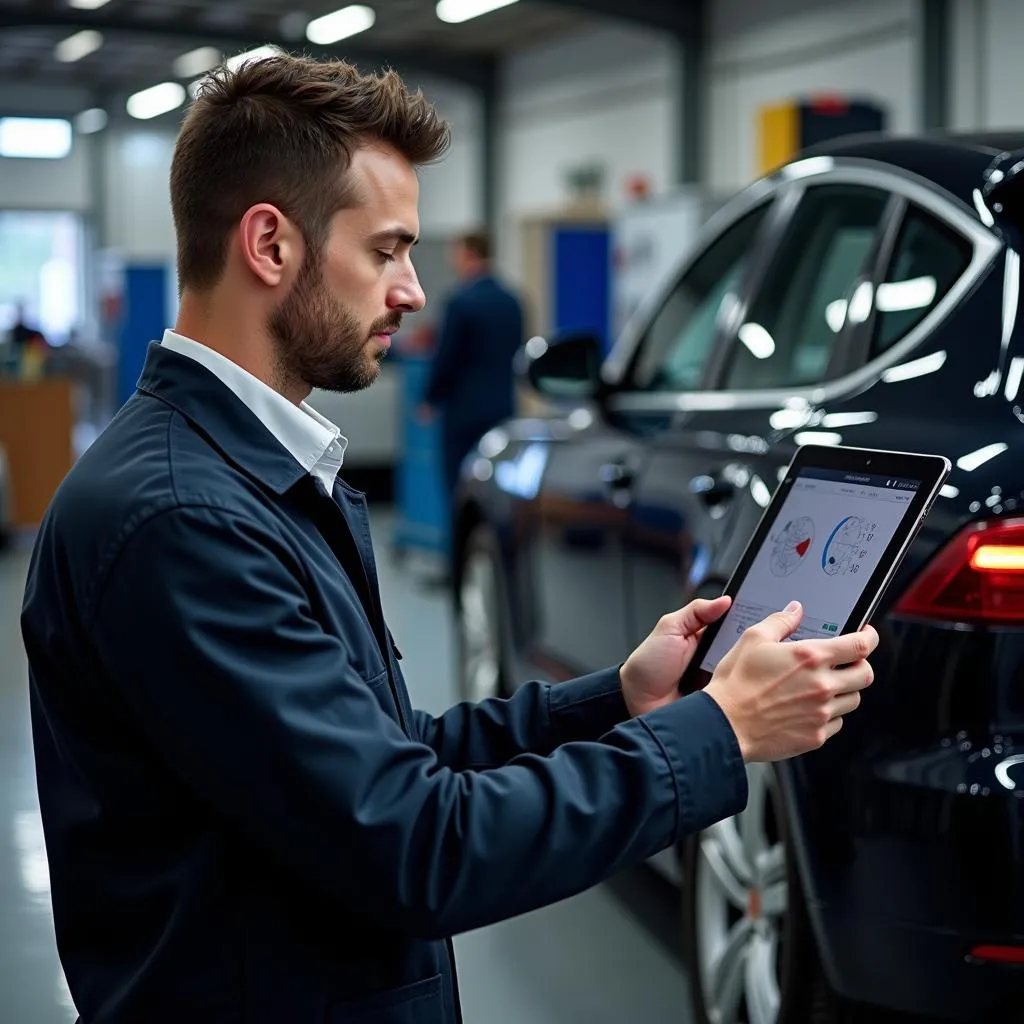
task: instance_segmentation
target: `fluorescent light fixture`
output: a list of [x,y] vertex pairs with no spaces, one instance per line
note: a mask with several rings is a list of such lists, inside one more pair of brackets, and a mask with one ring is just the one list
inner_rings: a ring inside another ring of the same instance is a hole
[[174,61],[172,66],[175,76],[181,78],[194,78],[204,74],[221,63],[222,57],[220,50],[212,46],[203,46],[180,55]]
[[876,306],[880,312],[899,312],[924,308],[931,305],[935,298],[937,290],[937,282],[933,276],[924,276],[899,282],[891,282],[880,284],[877,291]]
[[775,342],[769,333],[762,325],[752,322],[747,322],[740,327],[738,333],[739,340],[744,344],[754,357],[763,360],[771,357],[775,351]]
[[79,113],[76,117],[74,122],[75,130],[80,134],[92,134],[103,130],[108,122],[107,112],[101,108],[90,108]]
[[941,496],[948,499],[954,499],[958,497],[960,493],[959,488],[949,484],[944,484],[939,492]]
[[69,154],[72,144],[72,131],[70,122],[62,119],[7,117],[0,119],[0,157],[16,158],[61,159]]
[[944,350],[924,357],[901,364],[894,365],[883,372],[881,379],[887,383],[900,382],[936,372],[941,369],[948,357]]
[[873,285],[866,281],[860,283],[851,298],[847,314],[850,322],[856,324],[865,322],[870,314],[873,300]]
[[318,45],[329,45],[367,30],[375,23],[376,15],[373,9],[365,5],[355,4],[315,19],[306,26],[306,36],[309,41]]
[[93,53],[103,45],[103,35],[99,31],[91,30],[83,30],[64,39],[55,46],[54,54],[57,60],[66,63],[75,62]]
[[753,498],[758,505],[765,508],[771,503],[771,492],[763,480],[756,475],[752,477],[750,485],[750,491]]
[[784,430],[796,428],[806,425],[811,418],[808,409],[785,408],[773,412],[768,419],[773,430]]
[[230,71],[235,71],[247,62],[265,59],[271,57],[278,56],[283,52],[279,47],[272,45],[265,45],[230,57],[225,63]]
[[69,6],[76,9],[85,10],[95,10],[105,5],[110,0],[68,0]]
[[956,463],[957,467],[966,472],[971,472],[977,469],[982,465],[1006,451],[1009,446],[1005,443],[999,442],[982,447],[959,458]]
[[822,418],[821,425],[826,428],[831,429],[870,424],[876,422],[879,415],[873,411],[863,412],[840,412],[827,414]]
[[845,324],[848,304],[845,299],[838,299],[831,302],[826,306],[825,315],[826,322],[831,330],[837,334],[841,332]]
[[169,112],[179,107],[186,101],[186,91],[178,82],[164,82],[136,93],[128,98],[126,108],[130,116],[139,119],[149,119]]
[[819,431],[805,431],[794,435],[794,441],[798,446],[807,445],[838,446],[842,444],[842,435],[838,433]]
[[972,198],[976,209],[982,222],[989,227],[994,226],[995,221],[992,213],[985,202],[980,189],[976,188],[972,190]]
[[197,98],[202,87],[207,80],[207,76],[203,76],[202,78],[197,79],[189,84],[187,88],[188,94],[193,101]]
[[439,0],[436,7],[436,14],[439,19],[447,23],[461,23],[510,5],[518,0]]
[[1024,358],[1020,357],[1012,357],[1008,371],[1004,393],[1007,401],[1014,401],[1018,395],[1021,383],[1024,376]]

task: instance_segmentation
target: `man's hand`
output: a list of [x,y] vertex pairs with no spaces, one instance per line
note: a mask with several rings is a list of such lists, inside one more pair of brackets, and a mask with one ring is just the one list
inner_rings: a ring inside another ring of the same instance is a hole
[[797,603],[746,630],[719,665],[705,690],[719,705],[733,727],[745,762],[778,761],[817,749],[842,727],[842,716],[855,710],[860,704],[860,691],[873,682],[873,671],[865,659],[878,647],[878,633],[870,626],[857,633],[826,639],[782,643],[798,628],[803,611]]
[[692,657],[704,628],[721,618],[731,605],[729,597],[722,597],[712,601],[698,599],[677,612],[663,616],[652,632],[627,660],[620,671],[623,697],[630,714],[635,717],[672,702],[680,696],[678,684]]

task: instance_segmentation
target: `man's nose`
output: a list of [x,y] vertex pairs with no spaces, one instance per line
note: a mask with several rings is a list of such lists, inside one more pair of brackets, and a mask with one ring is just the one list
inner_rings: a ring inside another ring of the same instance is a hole
[[417,312],[424,307],[426,300],[425,295],[416,275],[412,273],[407,280],[394,288],[389,296],[389,307],[396,310],[401,310],[405,312]]

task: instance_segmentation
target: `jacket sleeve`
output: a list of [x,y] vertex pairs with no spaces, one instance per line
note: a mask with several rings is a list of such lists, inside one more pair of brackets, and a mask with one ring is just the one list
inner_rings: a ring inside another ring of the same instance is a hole
[[476,704],[460,703],[441,716],[433,717],[421,711],[414,712],[417,736],[435,751],[441,763],[457,770],[491,768],[503,765],[520,754],[531,753],[547,756],[563,743],[578,741],[595,741],[630,717],[622,695],[619,671],[616,667],[553,686],[537,682],[525,683],[508,699],[489,699]]
[[597,742],[566,742],[547,757],[526,753],[495,770],[458,772],[442,765],[431,747],[405,735],[354,669],[343,641],[320,628],[303,585],[303,565],[274,530],[220,508],[190,507],[163,511],[135,528],[101,585],[100,599],[84,617],[104,671],[132,708],[144,738],[208,810],[272,852],[295,872],[327,887],[354,918],[423,939],[449,936],[522,913],[575,894],[671,845],[677,836],[739,811],[746,801],[746,775],[734,735],[719,707],[705,694],[690,695],[645,717],[617,725]]
[[440,325],[435,353],[431,364],[423,401],[431,405],[442,406],[451,393],[453,380],[459,368],[461,347],[464,343],[465,327],[465,302],[460,296],[454,295],[448,302]]

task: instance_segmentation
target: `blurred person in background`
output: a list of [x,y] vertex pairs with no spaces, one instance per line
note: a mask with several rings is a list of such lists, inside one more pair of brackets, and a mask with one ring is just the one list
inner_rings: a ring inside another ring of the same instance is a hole
[[424,422],[439,417],[445,494],[450,499],[454,493],[461,462],[484,433],[515,413],[513,358],[524,340],[524,316],[521,301],[496,277],[491,264],[491,242],[487,234],[478,230],[459,237],[452,248],[452,263],[461,283],[448,299],[440,323],[437,345],[420,412]]

